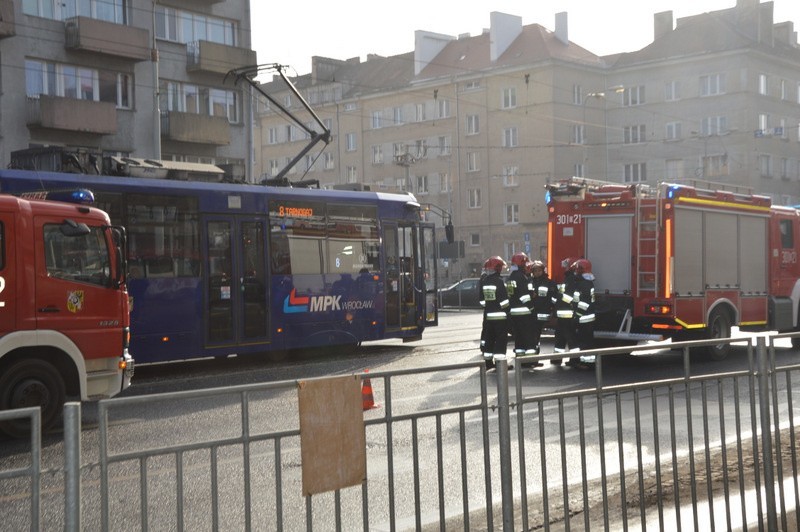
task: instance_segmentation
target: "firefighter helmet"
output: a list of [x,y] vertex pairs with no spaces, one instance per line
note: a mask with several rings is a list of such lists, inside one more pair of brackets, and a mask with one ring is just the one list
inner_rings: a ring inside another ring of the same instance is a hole
[[571,269],[575,270],[578,274],[592,274],[592,264],[588,259],[582,258],[574,262]]
[[499,272],[503,270],[506,266],[506,262],[502,258],[498,256],[491,256],[485,263],[485,268],[488,270],[493,270]]
[[535,260],[530,263],[530,270],[532,271],[538,268],[544,271],[545,267],[543,262],[540,260]]
[[511,259],[511,263],[521,269],[523,269],[529,260],[528,256],[523,252],[518,252],[513,255]]

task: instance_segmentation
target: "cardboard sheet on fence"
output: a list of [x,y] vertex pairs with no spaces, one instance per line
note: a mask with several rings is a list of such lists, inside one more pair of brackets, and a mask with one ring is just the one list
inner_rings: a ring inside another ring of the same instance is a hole
[[312,495],[359,484],[366,479],[366,442],[361,393],[361,379],[356,375],[298,382],[298,390],[302,469],[302,487],[304,495]]

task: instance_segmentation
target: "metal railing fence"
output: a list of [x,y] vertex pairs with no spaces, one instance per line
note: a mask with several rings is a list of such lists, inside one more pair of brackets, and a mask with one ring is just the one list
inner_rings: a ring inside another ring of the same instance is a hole
[[[371,379],[380,408],[364,411],[368,477],[359,486],[311,496],[302,495],[300,425],[287,422],[297,410],[297,380],[104,400],[98,406],[99,431],[81,437],[80,404],[70,402],[65,409],[65,457],[63,493],[47,497],[47,506],[63,498],[63,508],[41,510],[41,436],[33,430],[29,466],[0,469],[0,479],[29,479],[29,501],[18,494],[0,493],[4,514],[17,516],[4,524],[17,528],[28,508],[30,529],[103,530],[419,530],[644,529],[673,530],[792,529],[799,502],[794,387],[800,365],[777,366],[775,342],[794,335],[778,335],[730,342],[746,343],[746,364],[742,369],[718,374],[697,372],[689,349],[721,342],[717,340],[673,344],[681,350],[682,374],[636,383],[620,383],[606,375],[607,357],[646,348],[606,349],[581,353],[595,358],[595,385],[557,393],[526,395],[524,368],[509,373],[506,361],[498,361],[496,372],[487,372],[482,362],[363,374]],[[436,382],[437,392],[406,397],[393,390],[408,383],[421,386]],[[27,415],[38,428],[38,408],[0,413],[0,420]],[[182,404],[181,416],[170,415],[175,404]],[[152,434],[160,434],[159,445],[152,446]],[[496,380],[496,395],[488,390],[492,380]],[[554,355],[540,355],[534,359],[546,361]]]

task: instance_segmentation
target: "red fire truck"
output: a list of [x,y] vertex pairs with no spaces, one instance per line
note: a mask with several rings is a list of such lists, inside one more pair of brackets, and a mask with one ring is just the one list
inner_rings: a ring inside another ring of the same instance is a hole
[[[134,362],[128,353],[129,329],[129,306],[125,280],[125,233],[122,227],[112,227],[107,213],[84,204],[0,195],[0,410],[40,406],[43,429],[52,426],[59,418],[66,396],[74,396],[84,400],[113,396],[130,385]],[[30,430],[29,423],[21,421],[0,422],[0,430],[12,436],[22,436]],[[87,190],[53,194],[48,197],[81,201],[92,196]]]
[[[682,184],[655,185],[610,183],[574,178],[548,186],[548,267],[554,280],[563,278],[562,259],[585,257],[592,262],[595,279],[597,310],[595,338],[619,343],[666,338],[681,340],[730,337],[732,325],[745,330],[774,330],[782,332],[797,331],[800,305],[800,264],[797,245],[800,238],[800,210],[772,205],[770,198],[742,188],[699,181]],[[723,359],[729,351],[729,344],[718,344],[705,350],[711,359]]]

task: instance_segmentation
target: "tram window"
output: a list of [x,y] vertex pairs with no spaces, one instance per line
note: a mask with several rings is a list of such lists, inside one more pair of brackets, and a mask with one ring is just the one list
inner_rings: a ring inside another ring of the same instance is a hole
[[376,206],[330,204],[326,205],[316,202],[296,202],[273,200],[270,204],[270,240],[272,273],[278,275],[335,273],[356,275],[362,270],[374,271],[379,269],[379,246],[377,212]]
[[131,277],[183,277],[198,276],[200,272],[199,251],[198,215],[197,198],[184,196],[177,197],[137,194],[131,194],[126,199],[125,211],[126,216],[123,222],[128,232],[129,263],[132,273]]

